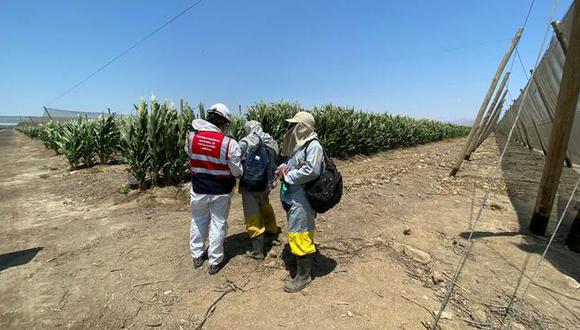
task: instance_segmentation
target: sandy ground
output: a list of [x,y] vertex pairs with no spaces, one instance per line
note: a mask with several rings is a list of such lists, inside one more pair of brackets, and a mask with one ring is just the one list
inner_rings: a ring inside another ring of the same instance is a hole
[[[496,165],[502,139],[489,138],[464,166],[456,179],[446,177],[464,139],[457,139],[336,162],[345,179],[345,195],[338,207],[317,218],[317,254],[312,284],[300,294],[287,294],[282,291],[283,280],[289,275],[281,259],[282,247],[274,247],[265,262],[254,261],[242,255],[249,244],[244,229],[240,197],[235,195],[230,216],[230,228],[225,245],[230,260],[220,274],[209,276],[206,264],[200,271],[192,268],[188,248],[189,225],[188,186],[159,188],[144,192],[121,193],[118,188],[127,181],[123,165],[107,165],[70,172],[64,160],[18,132],[0,129],[0,298],[0,328],[108,328],[227,329],[231,328],[280,329],[423,329],[438,308],[453,271],[466,247],[467,231],[479,207],[489,177]],[[559,234],[523,300],[517,300],[504,319],[506,307],[520,278],[524,290],[548,239],[526,234],[541,174],[543,155],[513,143],[498,173],[498,178],[474,236],[474,246],[440,326],[447,329],[498,327],[502,320],[513,328],[580,329],[580,257],[563,246],[564,234]],[[561,214],[578,175],[574,170],[565,169],[552,222]],[[275,191],[271,198],[284,233],[286,222]],[[565,233],[577,209],[576,205],[567,213],[560,233]]]

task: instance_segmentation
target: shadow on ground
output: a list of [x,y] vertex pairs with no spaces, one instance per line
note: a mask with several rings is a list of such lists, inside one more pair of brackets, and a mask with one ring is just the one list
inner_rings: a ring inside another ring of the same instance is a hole
[[[547,237],[537,237],[529,232],[529,223],[532,216],[544,164],[544,156],[541,152],[532,151],[512,140],[501,164],[501,173],[505,182],[509,199],[517,214],[520,231],[494,232],[475,232],[473,238],[502,237],[522,235],[524,243],[516,244],[520,249],[526,252],[534,254],[542,254],[545,248],[558,220],[562,215],[578,177],[577,173],[573,170],[565,167],[562,174],[560,187],[556,196],[553,213],[548,228]],[[562,273],[580,281],[580,254],[572,253],[567,247],[565,243],[566,236],[578,210],[578,204],[573,202],[564,216],[562,224],[546,256],[546,261],[550,263]],[[502,150],[506,141],[505,137],[497,135],[495,139],[498,149]],[[469,235],[469,231],[459,235],[466,239]]]
[[[225,258],[225,263],[227,263],[238,255],[244,255],[247,250],[251,248],[250,242],[247,233],[244,232],[236,234],[227,237],[224,242]],[[322,277],[331,273],[337,267],[337,262],[333,259],[325,255],[317,247],[317,251],[314,256],[312,275],[313,278]],[[282,253],[281,257],[286,267],[290,272],[291,276],[295,277],[296,265],[295,257],[291,254],[289,244],[285,244]],[[267,245],[265,250],[266,254],[272,247]]]
[[30,249],[13,252],[0,255],[0,272],[12,267],[15,267],[27,264],[44,248],[42,247],[36,247]]
[[250,248],[250,244],[248,236],[244,231],[240,233],[228,236],[224,241],[225,263],[227,263],[232,259],[239,255],[245,255],[245,252]]
[[[523,235],[524,243],[518,244],[519,248],[529,253],[542,254],[548,242],[549,236],[553,231],[558,220],[563,214],[571,193],[578,178],[578,174],[573,170],[565,167],[561,177],[561,183],[557,194],[553,212],[548,228],[547,237],[536,237],[529,232],[529,223],[532,216],[543,170],[544,162],[544,155],[540,152],[532,151],[512,140],[501,164],[502,175],[507,188],[508,196],[517,214],[520,232],[478,233],[476,237],[505,236]],[[565,244],[566,236],[577,212],[577,203],[573,201],[565,215],[564,219],[552,245],[546,256],[546,260],[564,274],[580,281],[580,255],[569,251]],[[505,137],[498,135],[495,140],[499,150],[503,149],[506,141]]]
[[[325,276],[329,274],[336,268],[337,264],[335,260],[324,255],[318,247],[314,257],[313,266],[311,274],[313,278],[321,277]],[[284,263],[286,268],[290,273],[291,276],[294,277],[296,272],[296,260],[290,251],[289,244],[286,244],[282,252],[282,259]]]

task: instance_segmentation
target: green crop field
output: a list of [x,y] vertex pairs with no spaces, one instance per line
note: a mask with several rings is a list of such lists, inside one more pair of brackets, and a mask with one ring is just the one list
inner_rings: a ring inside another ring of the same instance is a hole
[[[113,115],[102,116],[96,119],[82,119],[65,122],[52,122],[42,125],[19,128],[30,137],[42,140],[47,148],[64,155],[73,169],[107,163],[113,160],[127,163],[140,188],[148,186],[179,184],[188,177],[188,164],[183,148],[186,135],[191,128],[193,118],[206,117],[203,103],[195,108],[185,103],[178,109],[169,102],[160,102],[153,97],[149,102],[142,100],[135,108],[135,116],[117,117]],[[390,149],[405,147],[468,135],[469,127],[446,124],[431,120],[417,119],[399,115],[367,113],[331,104],[304,110],[298,103],[282,102],[271,103],[260,102],[250,106],[244,116],[234,116],[227,134],[238,140],[243,137],[245,120],[256,120],[262,123],[264,130],[277,138],[280,144],[286,127],[285,120],[301,110],[310,111],[316,119],[316,129],[320,140],[329,156],[343,158],[358,154],[367,155]]]

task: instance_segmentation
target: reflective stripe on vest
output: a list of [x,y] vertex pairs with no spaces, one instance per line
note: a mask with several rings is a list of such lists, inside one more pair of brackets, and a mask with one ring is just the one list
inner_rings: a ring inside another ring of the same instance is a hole
[[195,134],[190,140],[191,149],[190,166],[192,174],[200,173],[218,176],[219,177],[228,177],[232,176],[231,172],[228,165],[229,153],[228,149],[231,139],[223,134],[218,132],[203,131]]

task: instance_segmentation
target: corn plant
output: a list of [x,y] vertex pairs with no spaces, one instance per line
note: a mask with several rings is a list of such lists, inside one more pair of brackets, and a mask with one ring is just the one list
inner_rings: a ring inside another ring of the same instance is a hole
[[59,123],[50,121],[50,122],[40,126],[39,136],[47,148],[53,150],[57,154],[59,154],[59,141],[61,138],[63,126]]
[[60,149],[61,149],[71,168],[71,169],[75,169],[79,167],[82,161],[83,145],[83,138],[82,119],[79,118],[78,120],[61,124],[63,129],[60,138],[57,143]]
[[114,115],[100,115],[93,123],[93,133],[96,153],[101,164],[109,162],[113,153],[118,150],[120,137],[116,119]]
[[[183,146],[185,145],[186,139],[188,135],[191,130],[191,124],[195,116],[193,112],[193,109],[186,101],[182,106],[178,115],[178,120],[179,138],[176,142],[178,150],[178,159],[174,160],[179,164],[176,164],[174,182],[180,182],[186,178],[186,176],[189,172],[189,165],[187,157],[187,154],[183,152]],[[200,102],[200,108],[203,106]]]
[[29,125],[31,126],[26,126],[21,128],[17,128],[17,130],[23,133],[29,137],[30,138],[35,139],[39,138],[39,136],[41,132],[41,128],[39,126],[33,125]]
[[162,147],[164,152],[163,157],[164,161],[162,167],[163,178],[166,184],[178,184],[181,180],[179,174],[182,167],[183,152],[183,148],[181,144],[183,140],[181,136],[179,114],[173,105],[166,102],[163,106],[166,108],[166,113],[164,127],[165,133],[162,138]]
[[293,117],[297,112],[302,110],[299,104],[282,101],[281,102],[269,103],[259,102],[253,105],[249,106],[246,116],[246,120],[255,120],[261,123],[264,131],[270,133],[271,135],[279,140],[282,138],[287,127],[286,119]]
[[227,132],[225,133],[238,141],[245,136],[245,132],[244,125],[246,121],[243,117],[235,115],[233,115]]
[[146,100],[141,100],[138,106],[135,106],[136,113],[134,117],[128,117],[123,120],[120,131],[121,141],[120,147],[124,161],[130,166],[130,171],[137,181],[138,189],[144,189],[146,182],[146,176],[149,170],[149,163],[150,155],[147,143],[147,130],[148,112]]
[[206,116],[204,104],[200,102],[198,106],[199,112],[200,113],[200,117],[198,118],[205,119],[206,119]]
[[353,109],[330,105],[315,108],[312,112],[316,122],[316,130],[321,141],[329,155],[337,157],[346,157],[357,154],[370,154],[394,148],[402,148],[424,143],[434,142],[442,139],[458,137],[466,135],[470,129],[464,127],[445,124],[430,120],[419,120],[404,116],[385,114],[364,113]]
[[79,115],[80,129],[80,136],[81,142],[80,159],[85,167],[90,167],[94,166],[94,159],[96,154],[95,149],[96,144],[94,137],[94,122],[90,120],[83,120]]
[[[102,116],[95,120],[79,120],[63,123],[50,122],[44,125],[26,127],[20,130],[29,136],[41,139],[48,148],[64,154],[72,168],[83,166],[93,166],[96,155],[101,163],[105,163],[111,159],[112,155],[118,147],[123,159],[130,166],[130,171],[137,180],[139,189],[145,188],[147,175],[151,178],[152,185],[167,184],[180,184],[188,172],[188,161],[183,149],[186,136],[191,129],[190,123],[195,117],[192,107],[184,102],[178,111],[170,102],[159,103],[153,96],[149,105],[143,99],[135,108],[135,116],[118,120],[112,116]],[[419,120],[404,116],[361,112],[351,108],[337,106],[330,104],[308,110],[314,115],[318,137],[329,156],[346,157],[357,154],[370,154],[394,148],[401,148],[451,138],[464,136],[469,133],[469,128],[427,120]],[[233,116],[228,134],[239,141],[245,134],[244,126],[245,120],[256,120],[262,123],[264,130],[276,138],[280,146],[287,127],[286,119],[293,117],[296,112],[303,110],[299,104],[281,101],[273,103],[259,102],[249,107],[245,116]],[[205,107],[201,102],[198,107],[200,117],[205,119]]]
[[165,156],[166,148],[164,144],[164,137],[170,133],[168,126],[170,123],[167,117],[168,113],[167,104],[162,104],[154,97],[152,96],[149,107],[149,116],[147,122],[147,143],[149,155],[149,172],[153,186],[158,186],[161,171],[165,165],[166,160]]

